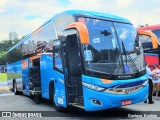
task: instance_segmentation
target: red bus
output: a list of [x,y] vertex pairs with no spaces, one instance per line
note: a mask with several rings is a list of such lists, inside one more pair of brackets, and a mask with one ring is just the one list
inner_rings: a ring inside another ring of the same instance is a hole
[[[144,49],[145,57],[146,62],[150,64],[150,67],[152,71],[153,69],[152,65],[155,64],[157,64],[160,69],[160,25],[151,25],[153,26],[148,26],[140,28],[137,29],[139,36],[139,38],[141,42]],[[159,92],[159,97],[160,95],[160,90]]]
[[157,37],[159,42],[160,42],[160,25],[151,25],[153,26],[149,26],[138,28],[137,29],[138,31],[142,30],[143,31],[149,30],[154,33]]
[[[160,56],[159,51],[159,44],[157,36],[152,32],[148,30],[149,31],[137,30],[138,32],[139,38],[143,47],[145,55],[145,61],[151,65],[152,66],[153,64],[157,64],[159,65],[160,63],[159,57],[160,58],[159,54]],[[152,70],[152,67],[151,68]]]

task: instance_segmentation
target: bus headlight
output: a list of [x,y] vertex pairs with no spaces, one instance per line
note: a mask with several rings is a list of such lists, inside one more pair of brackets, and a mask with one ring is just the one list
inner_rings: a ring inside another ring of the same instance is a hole
[[146,80],[142,85],[142,86],[146,86],[148,84],[148,80]]
[[105,88],[97,86],[92,84],[87,84],[89,83],[82,82],[82,85],[87,88],[100,92],[104,91],[105,89]]

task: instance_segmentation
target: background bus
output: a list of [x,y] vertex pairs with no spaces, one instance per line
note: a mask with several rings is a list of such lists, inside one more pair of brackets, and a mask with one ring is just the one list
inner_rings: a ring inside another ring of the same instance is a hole
[[[151,66],[154,64],[160,65],[160,55],[159,38],[158,38],[160,34],[160,25],[156,25],[154,26],[150,26],[139,28],[137,29],[139,36],[140,39],[144,49],[146,63],[147,61]],[[150,68],[153,69],[152,67]],[[160,66],[159,67],[160,69]]]
[[10,80],[9,83],[13,88],[16,95],[18,90],[29,96],[33,95],[37,103],[40,97],[52,100],[57,111],[62,111],[69,106],[75,106],[83,109],[89,111],[103,110],[105,109],[142,102],[147,99],[148,93],[148,82],[146,74],[143,49],[138,37],[136,30],[133,26],[130,21],[124,18],[104,13],[99,13],[95,12],[71,10],[56,15],[41,26],[31,34],[27,36],[8,51],[7,59],[8,59],[7,69]]
[[153,26],[149,26],[137,28],[137,30],[141,30],[144,31],[149,30],[154,33],[157,37],[160,43],[160,25],[151,25]]
[[[145,57],[146,62],[150,64],[150,69],[153,70],[153,65],[156,64],[159,66],[160,69],[160,47],[159,40],[155,34],[149,30],[148,29],[152,28],[151,30],[154,31],[157,27],[157,31],[158,31],[158,27],[160,28],[160,26],[155,26],[156,27],[152,26],[151,27],[149,26],[147,27],[146,26],[143,31],[143,28],[141,29],[138,28],[137,30],[139,35],[139,37],[141,41],[142,45],[144,49]],[[159,95],[160,97],[160,93],[159,91]],[[147,28],[147,30],[145,30],[146,28]],[[157,33],[158,35],[158,32]]]

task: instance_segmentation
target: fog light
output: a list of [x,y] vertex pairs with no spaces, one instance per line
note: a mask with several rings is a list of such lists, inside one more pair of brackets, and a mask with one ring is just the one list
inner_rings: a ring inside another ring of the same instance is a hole
[[91,99],[92,103],[99,105],[102,105],[101,101],[95,99]]

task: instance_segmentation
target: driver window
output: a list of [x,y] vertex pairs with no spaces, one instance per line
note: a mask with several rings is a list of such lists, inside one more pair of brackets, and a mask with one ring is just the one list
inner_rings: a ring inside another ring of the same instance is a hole
[[61,44],[60,40],[55,40],[53,44],[53,52],[54,60],[53,58],[54,62],[54,68],[59,70],[62,71],[63,71],[62,57],[61,48]]
[[151,37],[147,35],[139,35],[139,38],[141,42],[144,49],[145,50],[153,48]]

